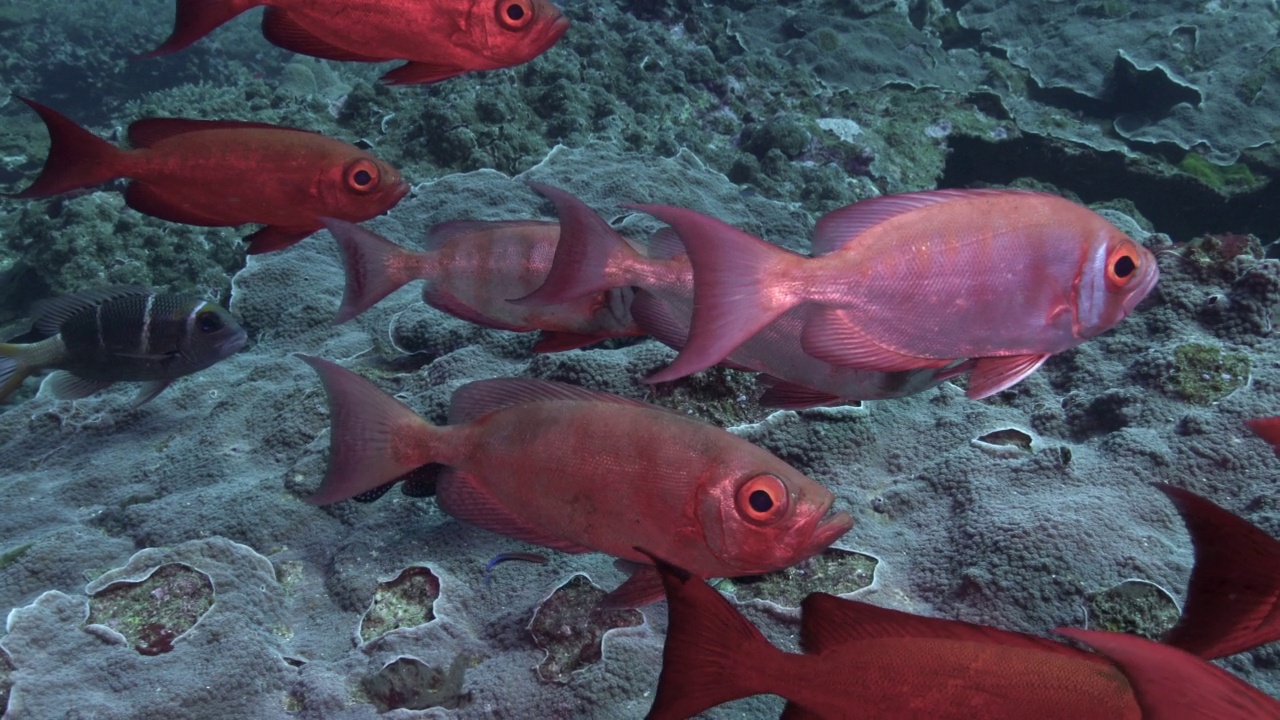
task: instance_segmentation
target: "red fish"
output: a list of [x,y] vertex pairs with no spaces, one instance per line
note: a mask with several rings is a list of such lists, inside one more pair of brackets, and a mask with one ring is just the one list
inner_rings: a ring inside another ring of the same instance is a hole
[[776,648],[721,595],[703,582],[658,561],[669,604],[669,620],[661,673],[649,720],[682,720],[729,700],[765,693],[780,695],[788,701],[783,717],[861,720],[1103,720],[1257,720],[1280,717],[1280,703],[1212,664],[1182,651],[1133,636],[1067,629],[1057,631],[1097,648],[1102,656],[1035,636],[957,621],[923,617],[819,593],[810,594],[802,603],[800,642],[804,654],[786,653]]
[[774,319],[795,306],[810,302],[802,343],[807,353],[837,365],[886,372],[944,367],[964,357],[975,360],[967,395],[979,399],[1011,386],[1038,368],[1045,359],[1110,329],[1150,292],[1159,275],[1154,256],[1091,210],[1053,195],[1013,190],[944,190],[873,198],[831,213],[819,220],[813,239],[814,258],[801,257],[697,212],[667,206],[633,205],[674,227],[688,250],[693,269],[695,302],[689,340],[672,365],[649,378],[650,382],[670,381],[714,364]]
[[548,0],[178,0],[175,27],[167,41],[144,57],[160,56],[185,48],[248,9],[267,5],[261,26],[267,41],[292,52],[338,61],[377,62],[404,60],[409,62],[385,74],[382,80],[394,85],[437,82],[469,71],[498,69],[518,65],[537,57],[555,44],[568,28],[569,20]]
[[421,297],[430,306],[482,326],[519,332],[542,331],[534,350],[540,352],[562,351],[591,344],[607,338],[641,335],[630,314],[630,288],[620,288],[602,291],[553,306],[516,305],[505,300],[512,293],[529,292],[542,283],[554,255],[561,228],[555,223],[540,221],[487,222],[481,221],[455,221],[436,225],[429,231],[423,252],[407,250],[374,233],[347,222],[327,220],[326,225],[339,244],[346,274],[345,294],[335,322],[342,323],[358,315],[410,281],[426,280]]
[[1280,416],[1272,416],[1248,419],[1244,423],[1252,432],[1272,446],[1275,453],[1280,457]]
[[[637,250],[596,213],[567,191],[531,181],[530,186],[556,204],[561,230],[552,265],[543,286],[514,302],[524,306],[568,302],[613,288],[637,287],[631,309],[633,318],[643,331],[669,347],[680,350],[687,341],[693,294],[693,275],[684,249],[675,233],[660,231],[651,238],[647,255]],[[804,308],[796,308],[775,319],[733,351],[718,364],[732,368],[763,373],[761,381],[769,387],[759,401],[765,406],[795,409],[854,401],[898,398],[926,390],[969,369],[966,364],[899,372],[876,372],[834,365],[805,354],[800,348]]]
[[371,492],[430,462],[448,466],[435,485],[437,504],[447,514],[511,538],[570,553],[596,551],[643,563],[605,602],[614,607],[641,605],[662,598],[662,585],[656,569],[633,546],[654,547],[709,576],[726,577],[758,574],[786,567],[818,553],[851,528],[853,519],[845,512],[828,515],[834,501],[832,493],[766,451],[726,431],[665,409],[570,385],[518,378],[483,380],[464,385],[452,395],[449,426],[432,425],[358,375],[319,358],[299,356],[318,372],[328,394],[331,419],[329,468],[321,487],[308,501],[324,505]]
[[1166,484],[1155,484],[1172,501],[1184,519],[1195,549],[1195,561],[1180,622],[1161,640],[1205,659],[1214,659],[1238,653],[1280,639],[1280,542],[1244,519],[1189,491]]
[[217,227],[257,223],[267,226],[246,238],[251,254],[282,250],[322,228],[321,215],[362,222],[389,210],[407,194],[409,186],[392,166],[353,146],[312,132],[259,123],[158,118],[136,120],[127,130],[133,150],[118,149],[51,109],[26,98],[19,98],[39,114],[49,130],[52,144],[41,175],[16,198],[43,198],[121,178],[131,180],[124,194],[128,206],[144,214],[189,225]]

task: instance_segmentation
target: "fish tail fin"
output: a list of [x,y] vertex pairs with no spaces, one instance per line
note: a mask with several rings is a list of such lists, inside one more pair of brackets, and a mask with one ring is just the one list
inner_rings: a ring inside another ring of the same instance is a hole
[[164,43],[152,50],[134,57],[138,59],[157,57],[179,51],[189,46],[248,9],[263,4],[262,0],[177,0],[174,29]]
[[1215,659],[1235,654],[1280,638],[1280,625],[1273,616],[1280,599],[1280,541],[1237,515],[1190,491],[1166,484],[1155,484],[1174,504],[1183,518],[1192,540],[1195,558],[1181,619],[1161,640],[1204,659]]
[[716,219],[687,209],[655,205],[628,205],[653,216],[675,228],[688,252],[694,279],[694,305],[687,342],[670,366],[646,378],[646,382],[668,382],[707,368],[719,362],[768,323],[802,300],[798,297],[765,292],[767,280],[787,280],[780,276],[791,262],[802,257],[746,233]]
[[25,362],[26,346],[18,344],[0,344],[0,402],[6,400],[34,370],[33,366]]
[[353,223],[329,218],[322,218],[323,223],[337,242],[341,251],[346,278],[343,300],[334,322],[340,324],[361,314],[387,296],[418,276],[414,269],[419,265],[419,255]]
[[560,233],[552,266],[542,285],[528,295],[508,301],[523,305],[557,305],[610,289],[632,284],[625,278],[618,278],[616,270],[643,257],[600,216],[571,193],[543,183],[527,182],[529,186],[554,203],[559,219]]
[[365,494],[395,480],[435,459],[439,429],[356,373],[320,358],[298,354],[300,358],[317,372],[327,393],[330,413],[330,441],[328,470],[320,488],[307,501],[313,504],[328,504]]
[[777,664],[785,661],[786,654],[776,648],[718,592],[703,581],[654,557],[661,574],[669,606],[669,619],[661,672],[653,704],[647,716],[647,720],[660,720],[689,718],[724,702],[761,693],[778,691],[767,681]]
[[46,125],[50,138],[50,150],[41,173],[29,188],[11,196],[21,198],[42,198],[56,195],[79,188],[97,185],[120,176],[119,167],[126,152],[112,145],[51,108],[25,97],[15,96],[34,110]]

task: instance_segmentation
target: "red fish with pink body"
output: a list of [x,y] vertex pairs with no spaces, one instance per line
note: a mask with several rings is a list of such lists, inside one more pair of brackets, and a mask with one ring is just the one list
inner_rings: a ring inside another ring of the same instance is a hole
[[630,315],[630,288],[608,289],[551,306],[516,305],[505,300],[510,294],[529,292],[542,284],[551,265],[561,230],[557,223],[541,221],[451,221],[431,227],[422,251],[411,251],[356,225],[340,221],[327,221],[328,228],[340,245],[346,276],[344,297],[335,321],[341,323],[358,315],[407,283],[424,279],[423,301],[437,309],[481,326],[518,332],[542,331],[534,351],[551,352],[586,346],[607,338],[642,335]]
[[262,28],[267,41],[292,52],[338,61],[377,62],[404,60],[409,62],[385,74],[382,79],[391,84],[432,83],[471,71],[513,67],[537,57],[555,44],[568,28],[569,20],[549,0],[178,0],[174,31],[164,44],[145,55],[150,58],[183,49],[248,9],[266,5]]
[[133,210],[169,221],[199,226],[218,227],[255,223],[267,226],[245,238],[251,254],[282,250],[321,229],[321,215],[362,222],[390,210],[408,193],[409,187],[394,167],[354,146],[313,132],[259,123],[161,118],[140,119],[128,127],[131,150],[116,148],[50,108],[19,97],[39,114],[50,132],[51,148],[42,172],[31,187],[15,195],[22,198],[43,198],[121,178],[129,178],[124,200]]
[[[639,328],[667,346],[680,350],[687,342],[693,297],[693,275],[683,247],[673,232],[661,231],[651,238],[647,254],[639,251],[585,204],[566,191],[540,183],[528,184],[555,204],[560,218],[560,238],[546,282],[532,293],[513,301],[523,308],[569,302],[585,297],[635,286],[630,312]],[[959,362],[944,367],[896,372],[859,370],[832,364],[806,354],[800,347],[803,328],[803,308],[796,308],[771,321],[718,363],[736,369],[763,373],[762,383],[769,386],[759,401],[765,406],[795,409],[855,401],[899,398],[926,390],[969,369],[967,363]]]
[[660,600],[663,590],[656,568],[634,546],[653,547],[708,576],[725,577],[761,574],[784,568],[820,552],[852,527],[852,518],[845,512],[829,513],[835,498],[832,493],[768,452],[724,430],[662,408],[579,387],[537,380],[512,378],[475,381],[456,390],[450,406],[450,424],[436,427],[356,374],[319,358],[300,356],[319,373],[329,399],[331,419],[329,469],[311,503],[327,504],[373,492],[431,462],[447,466],[434,485],[437,502],[444,513],[508,537],[570,553],[596,551],[644,564],[605,599],[608,607],[634,606]]
[[792,308],[808,304],[801,347],[812,356],[837,365],[884,372],[942,368],[966,358],[974,361],[968,388],[969,398],[982,398],[1011,386],[1035,371],[1048,357],[1107,331],[1127,315],[1153,288],[1159,275],[1154,256],[1096,213],[1055,195],[1014,190],[944,190],[873,198],[823,216],[815,227],[812,259],[797,255],[699,213],[669,206],[633,205],[674,227],[688,251],[694,276],[694,305],[689,341],[669,367],[648,378],[655,382],[673,380],[718,362],[769,323]]
[[1094,649],[1096,653],[1040,637],[960,621],[923,617],[817,592],[801,602],[800,655],[777,649],[716,590],[685,572],[658,561],[669,604],[669,621],[661,674],[648,720],[683,720],[722,703],[757,694],[776,694],[789,701],[782,718],[839,720],[1275,720],[1280,717],[1280,703],[1217,666],[1180,649],[1122,633],[1060,628],[1055,632]]

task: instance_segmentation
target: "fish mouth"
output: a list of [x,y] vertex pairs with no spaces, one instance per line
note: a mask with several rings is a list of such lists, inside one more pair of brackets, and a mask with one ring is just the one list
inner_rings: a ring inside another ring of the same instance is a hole
[[1153,264],[1152,271],[1144,278],[1140,281],[1140,285],[1128,296],[1123,304],[1125,317],[1143,300],[1148,296],[1158,281],[1160,273],[1158,267]]
[[216,346],[217,352],[220,357],[228,357],[237,353],[245,347],[247,343],[247,333],[242,331],[220,343]]
[[831,514],[828,506],[828,511],[815,527],[811,537],[809,546],[815,553],[824,549],[852,529],[854,522],[852,516],[847,512],[842,510]]

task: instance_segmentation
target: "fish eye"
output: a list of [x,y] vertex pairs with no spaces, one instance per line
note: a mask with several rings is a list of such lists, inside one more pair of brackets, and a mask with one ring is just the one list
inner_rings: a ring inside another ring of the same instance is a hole
[[379,174],[377,166],[367,160],[361,159],[352,164],[346,171],[346,183],[350,189],[360,192],[366,192],[374,188],[378,181]]
[[1132,242],[1127,241],[1114,248],[1107,259],[1106,274],[1107,285],[1112,289],[1116,290],[1124,288],[1132,279],[1140,267],[1137,249]]
[[740,514],[748,520],[755,523],[770,523],[786,514],[789,504],[789,497],[786,485],[775,475],[760,475],[750,479],[738,489],[736,499],[737,508]]
[[509,30],[520,30],[529,24],[534,19],[534,11],[530,0],[501,0],[497,6],[497,18],[500,25]]
[[223,328],[224,324],[221,318],[215,311],[209,310],[200,312],[196,316],[196,325],[199,330],[204,333],[210,333],[215,332]]

